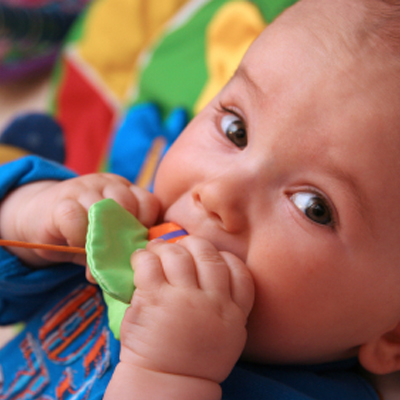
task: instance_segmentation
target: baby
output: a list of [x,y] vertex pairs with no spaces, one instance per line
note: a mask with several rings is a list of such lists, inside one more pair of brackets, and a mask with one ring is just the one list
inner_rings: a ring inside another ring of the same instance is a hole
[[[84,247],[89,206],[103,198],[113,198],[148,227],[160,220],[175,221],[191,234],[174,245],[156,239],[132,256],[136,290],[121,326],[121,351],[104,399],[218,399],[222,398],[326,399],[378,399],[378,395],[349,366],[355,358],[365,370],[381,375],[400,370],[400,178],[400,77],[400,2],[393,0],[302,0],[283,14],[255,40],[229,83],[190,123],[166,155],[157,173],[153,195],[117,176],[102,174],[85,176],[60,182],[69,173],[56,171],[57,167],[32,161],[29,171],[8,166],[7,174],[19,177],[0,207],[0,230],[1,238]],[[55,262],[71,261],[85,266],[85,257],[10,248],[27,265],[43,268]],[[296,381],[296,371],[329,371],[331,379],[324,381]],[[258,370],[259,365],[304,365],[287,371],[289,378],[282,378],[282,367]],[[240,357],[244,362],[241,373],[235,365]],[[285,381],[285,391],[274,383]]]

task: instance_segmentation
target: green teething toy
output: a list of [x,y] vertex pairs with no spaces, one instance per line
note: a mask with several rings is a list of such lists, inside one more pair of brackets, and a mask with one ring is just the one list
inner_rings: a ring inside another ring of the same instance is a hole
[[120,326],[126,310],[129,306],[134,291],[133,272],[130,261],[130,257],[135,250],[145,247],[149,239],[156,237],[161,237],[170,242],[175,241],[187,233],[175,224],[169,223],[156,227],[150,228],[151,232],[145,227],[130,213],[111,199],[104,199],[92,205],[89,210],[89,223],[86,244],[87,263],[93,276],[103,291],[104,299],[108,307],[109,326],[115,337],[120,339]]

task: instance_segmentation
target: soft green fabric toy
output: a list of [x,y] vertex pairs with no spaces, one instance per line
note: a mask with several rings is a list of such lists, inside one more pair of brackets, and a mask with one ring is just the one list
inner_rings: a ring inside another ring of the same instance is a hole
[[92,205],[89,210],[89,224],[86,245],[87,260],[90,270],[103,292],[105,301],[108,307],[109,326],[115,337],[120,339],[120,327],[124,314],[130,303],[134,291],[133,272],[130,262],[131,253],[140,248],[145,248],[148,241],[156,237],[162,238],[172,243],[188,233],[172,222],[148,229],[141,224],[133,215],[111,199],[105,199]]

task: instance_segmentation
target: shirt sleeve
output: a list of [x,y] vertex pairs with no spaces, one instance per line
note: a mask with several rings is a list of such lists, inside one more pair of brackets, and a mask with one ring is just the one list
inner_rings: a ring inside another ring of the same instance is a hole
[[[0,247],[0,324],[8,324],[24,320],[29,317],[35,309],[40,306],[48,293],[64,282],[84,273],[84,268],[70,263],[59,264],[56,266],[43,269],[32,269],[24,265],[17,257]],[[33,156],[29,156],[0,166],[0,201],[11,190],[28,183],[41,180],[64,180],[77,176],[72,172],[58,164]]]

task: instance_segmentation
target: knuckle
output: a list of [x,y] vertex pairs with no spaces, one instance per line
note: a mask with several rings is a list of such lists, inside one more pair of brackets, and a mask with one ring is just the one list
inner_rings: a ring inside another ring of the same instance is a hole
[[147,251],[144,249],[136,249],[131,255],[130,259],[132,266],[136,266],[140,263],[147,262],[155,257],[151,252]]
[[125,178],[120,175],[119,175],[112,173],[107,173],[105,172],[98,174],[106,179],[114,180],[125,183],[130,184],[130,182]]
[[156,239],[150,242],[149,241],[150,250],[155,252],[157,255],[163,259],[175,259],[177,258],[182,259],[186,259],[191,258],[190,254],[189,254],[188,250],[178,244],[173,243],[169,243],[165,241],[159,241]]
[[131,183],[127,179],[112,173],[93,173],[77,177],[70,180],[68,182],[82,188],[98,188],[106,186],[111,184],[123,184],[127,186]]
[[60,202],[56,208],[55,213],[57,218],[61,220],[68,221],[74,221],[82,217],[82,210],[78,203],[74,201],[69,200],[65,200],[65,201]]
[[208,249],[203,251],[199,254],[199,261],[205,263],[212,264],[223,265],[226,263],[225,262],[218,252],[209,250]]
[[167,244],[166,249],[168,252],[174,256],[187,257],[189,254],[187,250],[181,246],[177,244],[169,243],[165,243]]

